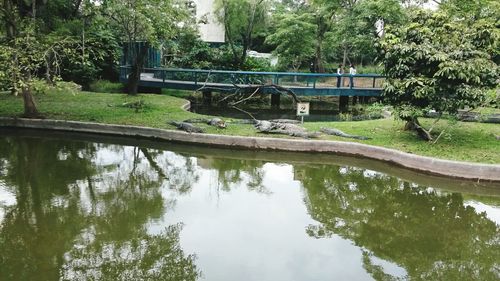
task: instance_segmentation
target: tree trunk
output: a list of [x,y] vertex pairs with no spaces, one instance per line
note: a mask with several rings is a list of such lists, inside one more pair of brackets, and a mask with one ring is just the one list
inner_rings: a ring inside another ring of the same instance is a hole
[[343,60],[342,64],[344,68],[346,67],[347,59],[348,51],[346,46],[344,44]]
[[130,95],[136,95],[138,91],[139,81],[140,83],[140,77],[141,71],[143,67],[149,47],[149,43],[146,43],[137,55],[134,65],[132,67],[131,73],[128,78],[128,85],[127,87],[129,96]]
[[407,118],[402,119],[406,121],[405,128],[405,130],[409,130],[417,132],[417,135],[423,140],[427,141],[431,141],[433,140],[432,136],[429,131],[428,131],[421,126],[417,118],[411,117]]
[[325,71],[323,64],[323,49],[322,51],[323,44],[323,40],[324,42],[326,32],[329,30],[329,18],[327,17],[323,14],[319,12],[318,12],[316,17],[317,31],[317,37],[315,51],[315,72],[322,73],[326,72]]
[[247,54],[247,52],[249,48],[249,46],[247,42],[244,42],[243,47],[243,49],[241,54],[237,62],[237,68],[238,70],[242,70],[244,66],[246,60]]
[[251,16],[249,20],[248,24],[246,28],[246,32],[242,35],[243,49],[241,55],[239,59],[238,66],[239,69],[242,69],[246,60],[247,56],[247,51],[251,48],[252,42],[252,37],[255,24],[257,10],[260,5],[265,1],[261,0],[257,0],[257,1],[253,3],[253,6],[251,10]]
[[[3,16],[5,27],[7,38],[11,44],[15,44],[14,40],[17,35],[17,24],[14,5],[11,0],[3,0],[3,6],[4,13],[3,11]],[[19,92],[17,86],[17,74],[13,71],[11,75],[11,93],[16,96]],[[12,57],[13,64],[15,64],[17,69],[18,59],[15,53]]]
[[316,44],[315,61],[315,71],[318,73],[324,73],[325,71],[322,60],[322,56],[323,56],[322,52],[322,48],[323,38],[319,37],[318,36],[317,46]]
[[24,103],[24,113],[23,117],[30,118],[35,118],[40,117],[34,98],[32,94],[31,87],[28,85],[22,88],[23,97]]
[[319,37],[318,39],[318,44],[316,47],[316,72],[319,73],[323,73],[325,72],[325,68],[323,65],[323,49],[321,46],[322,43],[323,45],[323,41],[320,41]]

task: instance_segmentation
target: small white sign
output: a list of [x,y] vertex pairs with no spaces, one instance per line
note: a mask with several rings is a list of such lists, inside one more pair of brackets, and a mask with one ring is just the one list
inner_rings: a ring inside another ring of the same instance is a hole
[[309,111],[310,105],[309,103],[297,103],[297,116],[307,116],[309,115]]

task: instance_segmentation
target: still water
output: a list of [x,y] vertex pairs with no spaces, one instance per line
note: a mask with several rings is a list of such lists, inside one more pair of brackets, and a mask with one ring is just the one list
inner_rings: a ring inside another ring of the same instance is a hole
[[49,134],[30,131],[0,130],[0,280],[305,280],[500,280],[500,186],[457,181],[418,174],[378,162],[335,156],[222,150],[126,139],[97,138],[87,135]]

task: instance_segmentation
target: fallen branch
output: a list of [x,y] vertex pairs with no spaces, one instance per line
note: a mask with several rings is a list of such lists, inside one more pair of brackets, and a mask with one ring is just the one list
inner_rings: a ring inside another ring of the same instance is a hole
[[300,100],[296,94],[291,90],[285,87],[279,85],[273,84],[251,85],[242,85],[234,84],[230,87],[226,88],[211,86],[207,86],[206,83],[203,86],[196,90],[197,92],[204,91],[232,92],[233,94],[228,97],[223,98],[219,103],[233,97],[241,95],[241,99],[237,100],[234,102],[230,103],[230,105],[236,105],[248,100],[255,96],[258,92],[262,93],[266,90],[273,90],[278,93],[282,94],[286,94],[292,97],[293,101],[296,103],[300,103]]
[[230,106],[234,106],[239,104],[247,100],[251,99],[254,95],[260,91],[260,88],[257,88],[251,95],[236,102],[232,103],[230,103]]
[[233,108],[244,113],[248,115],[252,118],[252,124],[253,124],[257,123],[255,122],[258,121],[252,114],[246,111],[235,106],[232,106],[232,108]]

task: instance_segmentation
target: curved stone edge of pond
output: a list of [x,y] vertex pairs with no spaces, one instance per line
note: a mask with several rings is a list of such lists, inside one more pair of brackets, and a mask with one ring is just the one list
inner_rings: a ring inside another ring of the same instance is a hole
[[363,157],[380,160],[418,171],[443,176],[472,180],[500,181],[500,165],[461,162],[416,155],[381,147],[351,142],[308,140],[285,139],[262,137],[251,137],[205,134],[191,134],[180,131],[144,127],[83,122],[41,119],[32,119],[0,117],[0,127],[7,127],[79,132],[150,138],[160,140],[224,147],[299,152],[321,152]]

